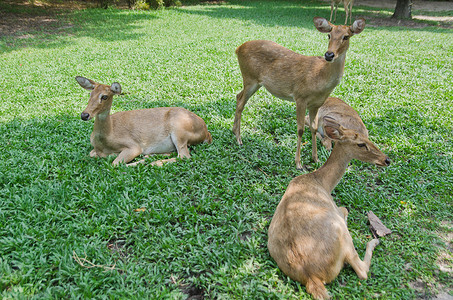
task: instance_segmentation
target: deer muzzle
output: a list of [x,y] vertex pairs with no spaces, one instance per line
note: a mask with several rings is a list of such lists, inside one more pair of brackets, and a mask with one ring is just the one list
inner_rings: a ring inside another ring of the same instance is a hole
[[330,62],[333,61],[333,60],[335,56],[336,55],[332,52],[328,52],[330,51],[326,52],[324,56],[325,60]]
[[375,165],[382,167],[386,167],[390,165],[391,163],[391,161],[389,157],[387,157],[383,160],[384,161],[380,160],[374,164],[377,164]]
[[82,112],[81,115],[81,119],[85,121],[89,120],[90,116],[90,114],[88,113]]

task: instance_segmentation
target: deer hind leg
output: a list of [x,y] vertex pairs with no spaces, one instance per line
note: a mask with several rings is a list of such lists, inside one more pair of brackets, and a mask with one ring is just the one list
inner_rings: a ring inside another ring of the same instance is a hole
[[338,5],[339,4],[335,3],[335,11],[334,20],[334,24],[336,21],[336,17]]
[[172,158],[168,159],[165,159],[154,161],[149,165],[153,166],[163,166],[164,163],[171,163],[176,162],[176,158]]
[[344,1],[345,17],[345,26],[347,23],[349,12],[349,3],[346,2],[348,1]]
[[[163,166],[164,163],[169,163],[176,162],[176,158],[169,158],[171,159],[167,159],[157,160],[150,163],[151,166]],[[135,162],[127,164],[126,166],[130,167],[131,166],[135,166],[139,164],[143,164],[147,161],[145,160],[150,157],[150,155],[146,155],[145,158]],[[165,154],[160,154],[163,155],[168,156],[172,154],[167,153],[163,153]]]
[[329,21],[330,23],[332,20],[333,13],[334,7],[334,3],[332,0],[331,5],[331,13]]
[[315,277],[310,277],[307,281],[306,285],[306,289],[308,293],[312,295],[314,299],[328,299],[330,298],[326,289],[323,283],[319,278]]
[[238,144],[241,145],[243,144],[241,139],[240,130],[241,117],[244,107],[248,100],[261,86],[258,82],[249,82],[244,79],[244,87],[241,92],[237,94],[236,99],[236,107],[234,123],[232,130],[236,137]]
[[310,129],[312,138],[312,158],[314,162],[318,162],[317,147],[317,142],[316,137],[318,125],[317,122],[318,122],[317,117],[318,108],[314,108],[309,110],[310,125]]
[[171,134],[170,137],[177,151],[179,159],[180,158],[191,158],[190,153],[188,147],[188,142],[190,138],[190,136],[194,134],[193,133],[184,131],[185,130],[177,130],[177,131]]
[[350,264],[360,279],[367,279],[367,274],[369,270],[371,262],[372,254],[373,251],[375,247],[379,244],[379,240],[378,239],[374,239],[367,243],[365,256],[363,261],[361,260],[360,259],[352,243],[352,238],[351,241],[352,248],[350,257],[347,257],[346,262]]
[[352,12],[353,0],[351,0],[349,3],[349,22],[352,23]]
[[[144,158],[138,161],[131,163],[126,164],[126,166],[130,167],[131,166],[135,166],[139,164],[142,164],[146,162],[146,159],[150,158],[152,156],[156,154],[151,154],[149,155],[145,155]],[[158,162],[166,161],[168,160],[169,161],[173,159],[163,159],[165,160],[155,161],[150,164],[152,165],[156,165],[161,166],[164,164]],[[158,155],[170,156],[172,154],[170,153],[163,153]]]

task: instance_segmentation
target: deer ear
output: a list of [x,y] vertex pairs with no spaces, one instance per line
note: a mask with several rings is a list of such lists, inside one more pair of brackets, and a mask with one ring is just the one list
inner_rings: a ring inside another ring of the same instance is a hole
[[121,94],[121,87],[119,83],[115,82],[111,85],[111,87],[110,88],[113,93],[118,95]]
[[323,119],[324,133],[330,138],[334,140],[341,140],[343,137],[343,133],[341,125],[336,122],[335,119],[331,118],[332,117],[325,116]]
[[80,86],[88,90],[92,90],[94,89],[96,84],[95,82],[91,80],[81,76],[78,76],[75,78],[77,82],[78,82]]
[[334,140],[341,140],[342,136],[341,132],[336,128],[332,127],[328,125],[325,125],[324,127],[324,131],[326,135],[330,138]]
[[317,29],[319,31],[323,33],[329,33],[332,29],[332,24],[325,19],[320,17],[314,17],[313,19],[314,25]]
[[364,29],[366,24],[365,23],[365,19],[361,18],[355,20],[353,24],[350,26],[350,30],[351,30],[353,34],[357,34],[361,33]]

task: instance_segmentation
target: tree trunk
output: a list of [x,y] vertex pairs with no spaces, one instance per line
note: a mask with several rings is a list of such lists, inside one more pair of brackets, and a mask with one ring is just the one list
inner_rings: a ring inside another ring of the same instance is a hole
[[394,14],[393,14],[392,18],[401,19],[410,19],[412,18],[411,13],[412,4],[412,0],[397,0],[397,1]]

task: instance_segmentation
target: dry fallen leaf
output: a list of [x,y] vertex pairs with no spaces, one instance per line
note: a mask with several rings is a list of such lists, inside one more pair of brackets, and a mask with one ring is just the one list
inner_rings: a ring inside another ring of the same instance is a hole
[[392,233],[392,231],[386,227],[378,217],[371,211],[368,212],[368,217],[370,224],[370,228],[372,232],[373,233],[380,237],[382,237],[391,233]]
[[135,212],[142,212],[146,210],[146,208],[145,207],[141,207],[141,208],[134,209]]

